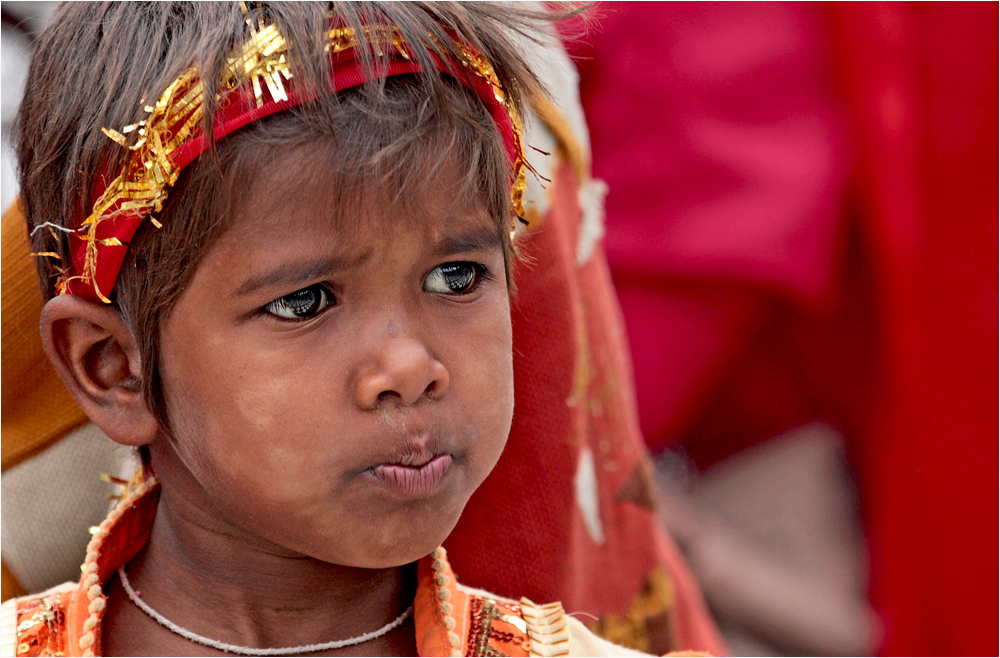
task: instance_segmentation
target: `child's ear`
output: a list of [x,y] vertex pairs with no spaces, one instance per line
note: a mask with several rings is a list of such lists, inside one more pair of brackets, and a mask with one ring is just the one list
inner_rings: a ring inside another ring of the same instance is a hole
[[158,431],[157,421],[145,403],[142,392],[142,375],[140,355],[134,336],[114,307],[74,295],[60,295],[49,300],[43,308],[40,325],[42,342],[45,352],[75,400],[90,419],[109,437],[120,444],[137,447],[152,442]]

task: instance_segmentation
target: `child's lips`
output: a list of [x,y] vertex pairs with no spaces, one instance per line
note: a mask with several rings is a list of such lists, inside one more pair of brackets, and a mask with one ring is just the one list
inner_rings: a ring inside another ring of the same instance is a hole
[[401,463],[391,463],[379,464],[371,469],[372,474],[378,482],[397,495],[403,497],[423,497],[431,495],[438,489],[453,460],[451,454],[444,453],[435,455],[422,463],[405,465]]

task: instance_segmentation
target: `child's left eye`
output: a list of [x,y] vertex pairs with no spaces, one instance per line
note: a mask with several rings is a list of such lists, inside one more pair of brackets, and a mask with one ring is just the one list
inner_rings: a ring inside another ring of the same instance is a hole
[[265,311],[283,320],[303,320],[308,319],[318,314],[334,303],[333,293],[321,284],[317,284],[284,296],[264,306]]
[[489,278],[484,266],[470,262],[455,262],[441,265],[429,273],[424,282],[424,290],[430,292],[453,295],[459,295],[471,293],[479,286],[484,278]]

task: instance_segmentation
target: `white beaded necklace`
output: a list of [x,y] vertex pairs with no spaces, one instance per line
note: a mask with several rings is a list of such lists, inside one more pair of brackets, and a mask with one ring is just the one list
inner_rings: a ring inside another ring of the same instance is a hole
[[345,647],[360,644],[381,637],[402,624],[412,614],[413,606],[408,607],[399,617],[377,630],[352,638],[316,644],[279,648],[257,648],[228,644],[198,635],[170,621],[139,598],[133,589],[124,571],[124,567],[120,567],[117,572],[122,585],[130,600],[140,609],[160,624],[175,633],[191,641],[229,653],[253,656],[272,656],[314,652]]

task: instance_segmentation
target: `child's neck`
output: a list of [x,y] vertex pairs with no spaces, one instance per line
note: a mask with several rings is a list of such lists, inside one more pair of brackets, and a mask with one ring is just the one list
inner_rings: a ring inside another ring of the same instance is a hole
[[[363,569],[333,564],[290,553],[253,537],[235,532],[194,501],[175,491],[164,490],[147,548],[127,567],[134,589],[141,591],[142,599],[171,621],[205,637],[241,646],[264,647],[290,647],[355,637],[376,630],[398,616],[413,602],[416,577],[415,568]],[[179,649],[190,642],[159,626],[126,599],[117,582],[111,593],[108,624],[122,622],[124,633],[104,633],[106,644],[110,635],[132,637],[166,648]],[[411,621],[381,639],[341,650],[342,654],[416,655],[415,637]],[[138,623],[137,633],[127,632]],[[119,620],[110,619],[119,610]]]

